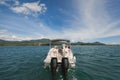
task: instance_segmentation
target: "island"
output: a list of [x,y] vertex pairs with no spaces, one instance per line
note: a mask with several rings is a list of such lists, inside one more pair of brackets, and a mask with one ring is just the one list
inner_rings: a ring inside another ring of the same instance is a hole
[[[0,46],[48,46],[50,42],[50,39],[42,38],[44,39],[31,40],[17,41],[9,41],[0,39]],[[71,45],[77,46],[78,45],[94,45],[92,46],[97,45],[102,45],[111,46],[115,46],[111,44],[107,44],[99,42],[90,42],[92,43],[88,42],[71,42]]]

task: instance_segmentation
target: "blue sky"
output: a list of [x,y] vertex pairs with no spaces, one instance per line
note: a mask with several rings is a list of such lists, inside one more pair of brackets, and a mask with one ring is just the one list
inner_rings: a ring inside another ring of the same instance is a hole
[[72,41],[94,42],[97,41],[114,44],[119,43],[120,45],[120,0],[0,0],[0,39],[9,40],[28,40],[35,39],[48,38],[52,39],[57,38],[62,38],[69,39]]

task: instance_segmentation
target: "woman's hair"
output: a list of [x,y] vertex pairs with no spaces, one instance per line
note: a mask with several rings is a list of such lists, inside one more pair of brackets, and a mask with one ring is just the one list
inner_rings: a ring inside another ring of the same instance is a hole
[[71,48],[69,44],[68,46],[69,50]]

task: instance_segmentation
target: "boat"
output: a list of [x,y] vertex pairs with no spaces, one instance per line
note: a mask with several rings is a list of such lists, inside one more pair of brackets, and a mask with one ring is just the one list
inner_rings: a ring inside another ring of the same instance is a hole
[[49,41],[51,42],[50,43],[49,46],[50,44],[50,49],[45,59],[44,60],[44,68],[50,68],[53,73],[57,71],[62,70],[62,72],[66,74],[68,70],[68,69],[73,68],[75,68],[76,58],[73,54],[72,52],[70,40],[62,39],[53,39]]

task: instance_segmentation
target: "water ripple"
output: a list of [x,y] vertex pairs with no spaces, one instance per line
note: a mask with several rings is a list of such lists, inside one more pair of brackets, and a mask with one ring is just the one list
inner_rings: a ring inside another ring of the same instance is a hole
[[[74,69],[70,69],[68,73],[68,80],[116,80],[120,79],[120,75],[119,77],[120,71],[120,46],[74,46],[72,47],[73,51],[73,52],[77,59],[76,68]],[[43,67],[43,61],[45,58],[49,49],[49,47],[47,46],[36,46],[38,47],[31,46],[25,47],[22,46],[18,47],[0,47],[0,80],[50,80],[51,78],[51,74],[50,70],[45,70]],[[63,79],[60,73],[57,73],[58,80],[63,80]]]

